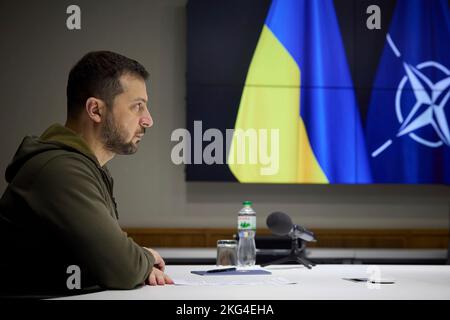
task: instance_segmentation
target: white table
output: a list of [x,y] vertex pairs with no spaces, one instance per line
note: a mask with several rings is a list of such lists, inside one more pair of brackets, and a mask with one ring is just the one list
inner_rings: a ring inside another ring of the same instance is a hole
[[[282,277],[298,283],[283,286],[267,285],[211,286],[178,286],[174,285],[158,286],[145,286],[137,289],[124,291],[107,291],[68,297],[62,299],[95,299],[170,300],[309,300],[313,299],[328,300],[340,299],[349,300],[357,299],[372,300],[425,299],[450,300],[450,266],[428,265],[381,265],[377,266],[363,265],[318,265],[311,270],[299,265],[278,265],[265,268],[271,271],[273,275],[255,276],[251,277]],[[190,270],[208,270],[214,266],[168,266],[166,271],[172,278],[197,279],[202,276],[191,274]],[[395,284],[370,285],[362,282],[356,283],[341,278],[369,276],[379,271],[382,278],[394,278]],[[243,276],[220,276],[232,278]]]

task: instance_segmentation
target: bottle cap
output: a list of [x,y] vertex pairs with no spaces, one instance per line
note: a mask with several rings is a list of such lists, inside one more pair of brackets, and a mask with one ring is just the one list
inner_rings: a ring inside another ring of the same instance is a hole
[[247,205],[251,206],[252,205],[252,201],[245,201],[244,200],[243,205]]

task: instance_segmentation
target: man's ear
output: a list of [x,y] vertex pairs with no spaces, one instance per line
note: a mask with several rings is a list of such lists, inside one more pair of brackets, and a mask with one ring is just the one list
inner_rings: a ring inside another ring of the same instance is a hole
[[90,119],[91,119],[96,123],[100,123],[102,120],[105,113],[105,107],[106,107],[103,101],[99,99],[92,97],[91,97],[86,100],[85,108],[88,115]]

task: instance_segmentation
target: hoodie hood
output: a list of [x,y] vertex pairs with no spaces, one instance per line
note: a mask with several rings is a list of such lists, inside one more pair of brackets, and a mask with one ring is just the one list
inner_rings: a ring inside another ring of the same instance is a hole
[[6,181],[10,183],[23,165],[30,159],[36,155],[48,151],[62,149],[75,152],[82,154],[91,160],[100,168],[101,167],[97,159],[83,138],[75,132],[59,124],[54,124],[47,129],[40,137],[30,136],[25,137],[20,145],[13,158],[11,163],[7,167],[5,174]]

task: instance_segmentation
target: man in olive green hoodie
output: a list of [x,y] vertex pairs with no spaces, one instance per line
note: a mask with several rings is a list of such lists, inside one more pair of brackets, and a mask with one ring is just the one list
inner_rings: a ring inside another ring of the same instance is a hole
[[153,122],[147,107],[148,100],[145,81],[149,75],[144,67],[136,61],[112,52],[100,51],[86,54],[70,71],[67,87],[67,120],[65,126],[56,124],[51,126],[39,137],[25,137],[6,171],[5,177],[9,184],[0,201],[0,293],[5,294],[49,294],[82,293],[70,284],[69,278],[74,270],[79,272],[81,289],[131,289],[143,284],[158,285],[174,283],[164,272],[165,262],[156,251],[139,246],[120,229],[118,215],[113,193],[113,181],[105,164],[117,154],[135,154],[146,129],[152,126]]

